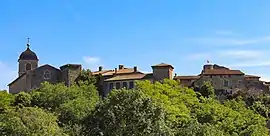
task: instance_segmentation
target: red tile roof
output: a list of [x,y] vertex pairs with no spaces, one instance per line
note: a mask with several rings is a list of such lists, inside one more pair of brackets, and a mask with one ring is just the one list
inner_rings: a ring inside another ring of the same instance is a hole
[[259,76],[251,75],[245,75],[245,78],[261,78]]
[[177,76],[175,77],[174,78],[174,79],[185,80],[195,80],[200,78],[200,76]]
[[104,74],[105,73],[113,71],[114,70],[101,70],[103,71],[98,71],[92,72],[92,75]]
[[221,69],[213,69],[211,70],[204,70],[202,71],[202,75],[244,75],[244,73],[239,70],[235,70]]
[[154,65],[151,67],[169,67],[174,68],[172,65],[164,63],[159,63],[161,64]]
[[117,75],[111,78],[104,80],[107,81],[115,81],[128,80],[132,80],[141,79],[145,77],[147,75],[140,73],[132,73],[130,74],[123,74]]

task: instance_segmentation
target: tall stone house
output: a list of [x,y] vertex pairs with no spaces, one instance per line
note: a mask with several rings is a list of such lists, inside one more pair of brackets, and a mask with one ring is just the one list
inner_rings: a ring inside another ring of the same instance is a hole
[[152,68],[153,73],[144,73],[140,71],[139,70],[137,66],[135,66],[132,68],[127,68],[123,66],[125,65],[119,65],[118,68],[113,69],[115,70],[106,70],[104,69],[100,66],[98,71],[96,71],[92,72],[92,75],[101,77],[100,80],[100,87],[102,91],[101,95],[106,96],[107,96],[110,91],[115,88],[115,89],[126,88],[130,89],[134,88],[135,82],[137,80],[149,80],[152,82],[156,81],[160,81],[164,79],[173,79],[173,73],[174,67],[169,64],[161,63],[156,65],[151,66]]
[[[193,87],[200,86],[206,81],[212,82],[213,87],[217,90],[224,90],[234,92],[238,90],[246,90],[252,93],[260,93],[269,91],[269,85],[264,82],[260,81],[258,76],[246,75],[240,70],[232,70],[228,68],[214,64],[215,65],[208,64],[204,65],[202,70],[200,74],[193,76],[173,76],[174,67],[170,64],[160,63],[152,66],[152,73],[144,73],[139,70],[137,66],[135,66],[132,68],[127,68],[123,65],[119,65],[118,68],[112,69],[104,69],[101,65],[98,70],[90,73],[91,75],[99,77],[99,88],[101,96],[107,96],[112,89],[128,88],[131,89],[135,87],[135,81],[140,80],[160,81],[164,79],[170,79],[179,80],[182,86],[189,87]],[[65,85],[69,86],[76,80],[82,69],[82,66],[79,64],[68,64],[64,65],[59,68],[54,67],[48,64],[40,66],[38,64],[39,60],[36,54],[30,48],[29,42],[25,51],[20,54],[18,61],[19,65],[18,70],[18,77],[14,81],[9,84],[9,92],[15,94],[24,91],[28,92],[41,86],[41,83],[46,81],[53,84],[58,83],[65,83]]]

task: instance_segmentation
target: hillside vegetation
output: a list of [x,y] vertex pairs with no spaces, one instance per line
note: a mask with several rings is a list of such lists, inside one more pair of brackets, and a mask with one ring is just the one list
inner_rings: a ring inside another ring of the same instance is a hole
[[148,81],[140,81],[136,83],[136,88],[131,90],[126,89],[114,90],[105,98],[100,98],[95,84],[96,81],[91,78],[84,78],[84,81],[79,81],[71,87],[67,87],[62,84],[53,85],[48,83],[43,83],[41,88],[28,93],[22,93],[14,95],[9,94],[4,91],[0,91],[0,135],[7,136],[86,136],[268,136],[269,132],[266,126],[269,116],[270,95],[256,96],[247,96],[243,94],[228,97],[226,100],[221,102],[217,100],[213,89],[209,83],[205,83],[196,93],[193,89],[180,87],[179,82],[172,80],[164,80],[161,84],[160,82],[152,83]]

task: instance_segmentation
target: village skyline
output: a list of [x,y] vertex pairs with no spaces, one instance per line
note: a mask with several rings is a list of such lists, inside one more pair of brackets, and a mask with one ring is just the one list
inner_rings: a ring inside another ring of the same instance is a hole
[[40,60],[39,65],[49,64],[58,67],[64,64],[71,63],[82,64],[84,68],[89,68],[95,72],[100,65],[107,69],[113,69],[120,64],[130,67],[137,66],[139,70],[146,72],[151,72],[151,65],[164,62],[171,64],[176,68],[174,72],[180,75],[195,75],[201,72],[203,65],[207,63],[207,59],[211,63],[228,67],[234,69],[238,69],[249,74],[261,76],[261,80],[270,81],[270,49],[269,45],[270,41],[270,31],[268,25],[270,22],[268,16],[270,12],[270,2],[266,0],[260,2],[244,1],[237,1],[229,0],[225,2],[217,1],[207,1],[201,2],[197,0],[185,2],[174,0],[166,1],[156,1],[152,0],[146,1],[141,0],[129,2],[122,0],[115,2],[88,1],[84,0],[80,1],[56,1],[50,0],[43,2],[37,2],[33,0],[26,1],[19,1],[12,0],[2,2],[0,28],[0,41],[2,53],[0,55],[0,89],[8,89],[7,84],[16,78],[18,74],[18,57],[26,48],[27,38],[30,38],[30,46],[32,50],[36,52]]

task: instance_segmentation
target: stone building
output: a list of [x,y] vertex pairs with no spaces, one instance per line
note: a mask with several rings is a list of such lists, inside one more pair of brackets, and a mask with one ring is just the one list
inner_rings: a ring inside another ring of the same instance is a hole
[[21,54],[18,60],[19,65],[18,70],[18,77],[8,85],[9,87],[9,93],[15,94],[24,91],[28,92],[32,90],[32,89],[36,89],[40,87],[41,83],[46,81],[53,84],[63,82],[68,86],[72,85],[71,84],[77,77],[81,71],[81,65],[75,64],[68,64],[64,65],[59,68],[57,68],[47,64],[42,66],[38,66],[38,64],[39,60],[37,56],[30,48],[30,44],[28,42],[27,47],[27,49],[23,52]]
[[[215,90],[224,90],[232,92],[236,92],[238,90],[245,90],[251,93],[257,93],[268,92],[269,90],[270,83],[260,81],[260,77],[256,76],[249,75],[245,75],[242,71],[238,70],[232,70],[223,66],[207,64],[208,65],[204,65],[202,72],[198,75],[192,76],[172,76],[174,68],[171,64],[160,63],[162,64],[152,65],[152,73],[144,73],[139,70],[137,66],[135,66],[132,68],[127,68],[123,65],[119,65],[118,68],[106,70],[101,65],[97,71],[91,72],[92,75],[98,77],[99,84],[98,87],[102,96],[107,96],[109,92],[113,89],[127,88],[132,89],[135,85],[135,81],[140,80],[160,81],[164,79],[170,79],[179,80],[183,86],[190,87],[200,87],[206,81],[211,82]],[[76,79],[82,70],[82,66],[78,64],[67,64],[57,68],[47,64],[42,66],[38,65],[39,60],[37,56],[34,52],[30,50],[29,43],[27,45],[27,49],[23,52],[21,54],[18,61],[19,65],[18,70],[18,78],[9,84],[9,92],[15,94],[23,91],[27,92],[40,87],[41,83],[46,81],[53,84],[58,83],[65,83],[65,85],[70,86]]]
[[214,64],[215,65],[208,64],[204,66],[202,71],[199,75],[195,76],[175,76],[174,79],[176,80],[180,80],[180,82],[183,86],[190,87],[198,87],[202,85],[206,81],[210,82],[216,91],[217,90],[225,90],[233,93],[242,90],[246,91],[252,94],[259,94],[263,92],[269,92],[269,87],[262,81],[260,81],[260,77],[251,75],[245,75],[242,71],[238,70],[232,70],[228,68]]
[[135,84],[135,81],[140,80],[150,80],[151,82],[155,81],[159,81],[165,79],[165,78],[169,79],[173,79],[173,66],[168,64],[162,63],[157,65],[153,65],[152,68],[153,72],[151,73],[144,73],[140,71],[139,70],[137,66],[135,66],[132,68],[127,68],[123,66],[125,65],[119,65],[118,68],[113,69],[115,70],[105,70],[101,67],[100,66],[98,71],[96,71],[92,72],[92,75],[100,77],[99,82],[100,80],[100,85],[99,85],[102,91],[101,95],[106,96],[107,96],[110,91],[115,88],[115,89],[126,88],[130,89],[134,88]]

